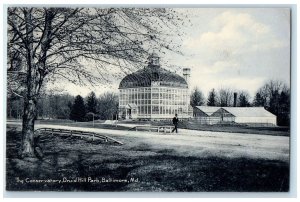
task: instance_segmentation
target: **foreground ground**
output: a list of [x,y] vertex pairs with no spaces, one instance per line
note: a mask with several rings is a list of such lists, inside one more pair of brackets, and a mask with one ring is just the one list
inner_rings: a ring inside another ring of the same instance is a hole
[[[9,126],[7,136],[7,190],[61,190],[108,191],[289,191],[289,137],[217,132],[181,130],[178,135],[159,135],[155,133],[101,129],[80,128],[80,130],[92,131],[109,135],[123,142],[125,145],[118,145],[65,136],[53,136],[44,134],[37,144],[43,151],[44,157],[40,159],[19,159],[17,155],[20,138],[20,126]],[[51,125],[37,125],[37,127],[45,127],[73,129],[76,127]],[[46,179],[61,180],[56,182],[42,181]],[[77,182],[71,181],[77,178]]]

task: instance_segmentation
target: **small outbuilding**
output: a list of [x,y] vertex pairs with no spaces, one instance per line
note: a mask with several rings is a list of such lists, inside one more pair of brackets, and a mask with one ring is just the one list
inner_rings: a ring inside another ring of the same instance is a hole
[[221,121],[222,122],[232,122],[250,125],[255,125],[268,126],[273,125],[271,126],[277,125],[277,117],[273,114],[262,107],[221,107],[213,113],[212,112],[211,117],[218,117]]
[[206,124],[210,125],[215,124],[221,121],[220,117],[212,117],[211,115],[215,112],[221,108],[222,107],[204,106],[195,106],[193,110],[193,118],[200,124]]

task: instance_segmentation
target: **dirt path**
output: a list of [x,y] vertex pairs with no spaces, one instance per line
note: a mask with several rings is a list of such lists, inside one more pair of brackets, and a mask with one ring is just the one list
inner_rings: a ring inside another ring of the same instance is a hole
[[114,130],[94,128],[89,128],[41,124],[36,124],[35,128],[55,128],[86,131],[94,132],[108,135],[124,142],[125,146],[132,147],[145,144],[153,149],[164,149],[171,150],[181,156],[211,157],[212,156],[235,158],[245,157],[261,159],[280,160],[287,162],[289,161],[289,137],[252,134],[232,133],[221,132],[199,131],[180,129],[179,134],[168,134],[140,131],[134,131]]
[[[181,129],[178,134],[169,134],[141,131],[135,131],[115,130],[95,128],[89,128],[43,124],[36,124],[34,128],[55,128],[86,131],[94,132],[108,135],[124,142],[126,146],[137,146],[143,144],[147,145],[154,149],[159,149],[163,148],[165,149],[174,150],[178,155],[183,156],[209,157],[214,156],[235,158],[244,157],[263,159],[289,161],[289,137],[264,135],[258,134],[252,134],[232,133],[222,132],[200,131]],[[6,124],[17,124],[14,122],[9,122]]]

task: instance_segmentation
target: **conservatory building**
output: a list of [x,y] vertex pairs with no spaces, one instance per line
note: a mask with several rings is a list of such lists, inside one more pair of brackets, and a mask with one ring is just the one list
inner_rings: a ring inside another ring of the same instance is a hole
[[152,54],[149,58],[148,66],[131,74],[130,74],[123,78],[119,85],[119,119],[151,120],[170,119],[177,113],[180,119],[190,117],[189,108],[190,97],[188,87],[188,80],[190,76],[190,69],[188,68],[183,69],[183,77],[177,74],[160,67],[159,58],[156,54]]

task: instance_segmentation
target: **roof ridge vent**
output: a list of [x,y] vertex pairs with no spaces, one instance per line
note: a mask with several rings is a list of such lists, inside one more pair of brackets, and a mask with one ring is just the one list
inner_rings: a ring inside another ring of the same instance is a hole
[[159,68],[160,66],[160,57],[155,53],[153,53],[149,55],[148,60],[148,67],[155,68]]

